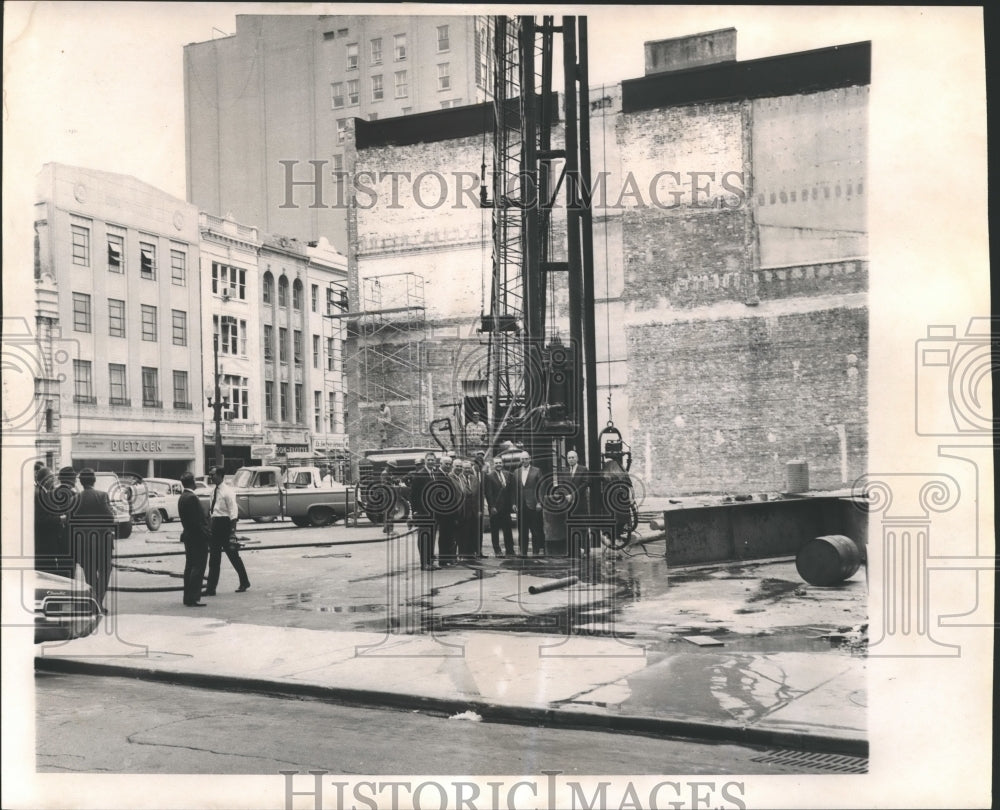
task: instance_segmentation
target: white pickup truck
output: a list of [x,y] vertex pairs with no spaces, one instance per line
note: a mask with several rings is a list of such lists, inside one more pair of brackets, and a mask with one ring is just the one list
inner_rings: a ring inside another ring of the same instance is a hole
[[[241,467],[234,475],[233,482],[240,519],[248,519],[260,522],[279,517],[287,517],[298,526],[327,526],[348,515],[354,510],[354,489],[341,484],[321,486],[318,468],[289,468],[283,476],[281,468],[274,466]],[[207,488],[197,491],[206,508],[210,502],[212,489]]]

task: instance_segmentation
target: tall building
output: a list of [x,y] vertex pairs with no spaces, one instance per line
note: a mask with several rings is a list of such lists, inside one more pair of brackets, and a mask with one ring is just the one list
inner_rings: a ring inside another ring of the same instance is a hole
[[129,176],[56,164],[46,164],[40,174],[35,215],[37,328],[43,360],[36,385],[39,455],[52,467],[67,465],[174,478],[187,470],[200,471],[203,465],[202,429],[201,302],[197,208]]
[[[345,208],[337,205],[333,172],[344,170],[344,134],[349,118],[373,120],[475,103],[486,99],[491,85],[491,33],[486,16],[417,16],[237,15],[235,35],[184,47],[188,199],[202,210],[218,216],[256,223],[265,232],[289,234],[305,242],[325,237],[342,248],[347,237]],[[318,198],[313,187],[300,185],[318,177],[324,188]]]

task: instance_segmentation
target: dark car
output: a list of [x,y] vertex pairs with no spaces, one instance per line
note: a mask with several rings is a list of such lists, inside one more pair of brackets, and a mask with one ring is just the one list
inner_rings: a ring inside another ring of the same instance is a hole
[[90,635],[98,625],[103,614],[102,609],[93,597],[91,588],[86,583],[46,572],[36,571],[25,573],[25,585],[34,589],[34,613],[35,643],[67,640]]

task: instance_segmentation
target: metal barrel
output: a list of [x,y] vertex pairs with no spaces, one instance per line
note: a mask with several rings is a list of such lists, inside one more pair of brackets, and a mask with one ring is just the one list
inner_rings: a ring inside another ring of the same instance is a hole
[[854,575],[861,565],[861,555],[856,543],[848,537],[841,535],[827,535],[810,540],[802,546],[796,557],[796,567],[799,574],[807,583],[818,586],[830,586],[838,584]]

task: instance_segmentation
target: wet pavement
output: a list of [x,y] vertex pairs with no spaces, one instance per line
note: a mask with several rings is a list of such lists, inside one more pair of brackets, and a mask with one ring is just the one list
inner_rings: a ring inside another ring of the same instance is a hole
[[[235,576],[224,559],[219,594],[197,611],[180,605],[181,550],[177,531],[168,524],[156,534],[141,530],[118,544],[113,614],[93,636],[43,650],[40,667],[79,668],[230,684],[241,679],[279,692],[311,689],[333,698],[471,711],[491,717],[723,739],[747,739],[862,755],[867,750],[864,636],[856,631],[867,623],[867,592],[863,570],[838,587],[821,588],[804,583],[790,558],[675,568],[663,556],[663,543],[640,544],[621,551],[599,550],[583,563],[565,558],[487,559],[434,571],[420,571],[413,534],[385,539],[379,528],[363,523],[358,528],[297,529],[278,524],[239,528],[247,540],[242,553],[254,585],[246,594],[234,594]],[[579,581],[534,595],[530,589],[572,575]]]

